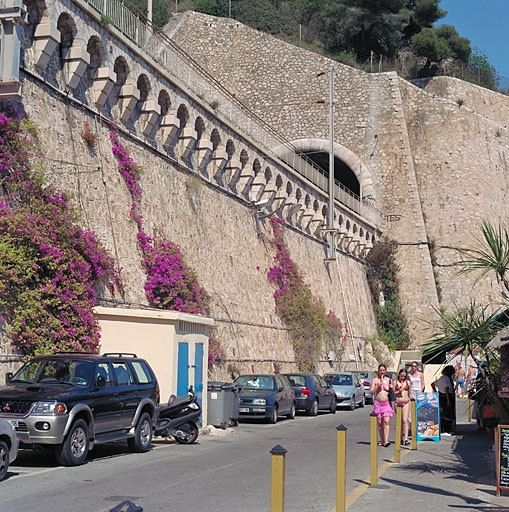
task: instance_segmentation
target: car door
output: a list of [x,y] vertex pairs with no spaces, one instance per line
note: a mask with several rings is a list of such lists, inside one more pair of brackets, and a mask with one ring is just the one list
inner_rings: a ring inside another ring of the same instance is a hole
[[284,382],[285,378],[280,376],[276,376],[276,384],[278,388],[279,402],[279,408],[280,414],[284,414],[289,411],[293,402],[293,398],[292,395],[293,391],[288,381]]
[[327,404],[327,398],[325,395],[325,390],[317,375],[311,375],[311,379],[314,387],[315,389],[316,397],[318,401],[319,408],[324,408]]
[[108,361],[97,362],[94,372],[94,385],[91,394],[91,398],[89,402],[92,413],[94,417],[95,431],[96,434],[102,434],[116,430],[121,417],[121,405],[118,396],[112,369]]
[[112,361],[111,364],[116,381],[117,389],[117,396],[120,403],[121,413],[117,427],[119,429],[129,429],[131,425],[138,406],[141,400],[137,387],[135,384],[135,379],[127,362],[123,361]]
[[363,398],[364,390],[360,382],[357,374],[352,374],[353,380],[354,389],[355,403],[361,403]]
[[317,378],[320,383],[323,395],[324,405],[326,404],[328,408],[329,407],[330,407],[335,399],[335,394],[333,390],[325,381],[322,377],[318,376],[317,377]]

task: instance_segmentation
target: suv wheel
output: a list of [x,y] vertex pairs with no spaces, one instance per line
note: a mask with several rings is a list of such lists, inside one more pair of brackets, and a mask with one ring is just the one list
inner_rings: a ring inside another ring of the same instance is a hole
[[89,448],[89,431],[87,423],[83,419],[79,419],[73,423],[73,424],[63,444],[55,446],[55,454],[58,462],[63,465],[70,466],[75,466],[83,464],[88,454]]
[[9,465],[9,449],[5,441],[0,441],[0,481],[4,479],[7,473]]
[[128,445],[131,451],[136,452],[146,452],[150,450],[151,443],[152,439],[152,430],[151,417],[146,411],[140,417],[136,426],[135,433],[133,438],[128,439]]

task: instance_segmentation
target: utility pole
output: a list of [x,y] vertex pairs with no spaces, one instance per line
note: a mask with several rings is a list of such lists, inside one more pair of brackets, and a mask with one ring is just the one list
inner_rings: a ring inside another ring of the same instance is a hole
[[334,165],[334,76],[335,70],[332,65],[330,72],[329,79],[330,92],[329,93],[330,112],[329,127],[330,146],[329,161],[329,197],[328,220],[327,232],[329,240],[328,255],[327,260],[336,260],[334,220],[334,190],[335,186]]
[[231,0],[229,0],[229,5],[228,3],[229,7],[229,19],[231,19]]
[[153,16],[153,9],[152,0],[148,0],[147,5],[147,18],[149,22],[149,26],[150,25],[152,24]]

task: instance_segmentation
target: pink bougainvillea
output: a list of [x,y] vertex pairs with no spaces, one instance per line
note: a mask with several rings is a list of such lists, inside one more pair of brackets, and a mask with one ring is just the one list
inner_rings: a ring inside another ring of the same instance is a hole
[[75,211],[71,207],[65,194],[44,183],[41,169],[44,163],[44,156],[38,149],[37,131],[32,123],[4,103],[0,107],[0,185],[6,193],[0,201],[0,310],[6,324],[5,328],[13,343],[24,355],[29,356],[51,353],[56,350],[71,351],[97,351],[100,337],[98,326],[92,309],[96,302],[94,286],[98,279],[113,277],[113,260],[101,246],[93,232],[79,228]]
[[210,299],[205,289],[199,285],[195,272],[185,263],[181,249],[177,244],[163,237],[151,237],[143,231],[143,218],[140,212],[140,204],[142,192],[139,182],[141,175],[141,169],[129,155],[125,147],[121,144],[117,133],[113,131],[110,135],[112,150],[118,162],[119,170],[124,180],[132,198],[130,216],[136,223],[138,230],[137,241],[143,255],[142,262],[147,274],[147,280],[145,284],[145,292],[150,305],[159,308],[203,315],[207,313]]
[[275,285],[274,298],[277,312],[289,328],[293,343],[295,357],[300,370],[305,371],[314,371],[321,352],[324,336],[329,333],[329,329],[334,328],[334,317],[326,315],[324,307],[320,300],[313,297],[310,287],[305,283],[303,275],[291,257],[290,252],[284,240],[285,226],[285,221],[277,217],[271,217],[272,243],[276,250],[274,258],[275,264],[268,270],[267,277],[270,282]]

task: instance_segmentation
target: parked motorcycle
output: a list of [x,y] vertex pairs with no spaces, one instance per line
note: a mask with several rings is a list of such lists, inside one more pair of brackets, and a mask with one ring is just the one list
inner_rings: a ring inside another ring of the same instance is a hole
[[195,442],[198,436],[198,427],[202,410],[197,397],[190,387],[190,394],[185,397],[178,397],[171,395],[167,405],[163,405],[159,407],[159,415],[155,430],[153,435],[164,437],[173,437],[178,442],[182,444],[190,444]]

